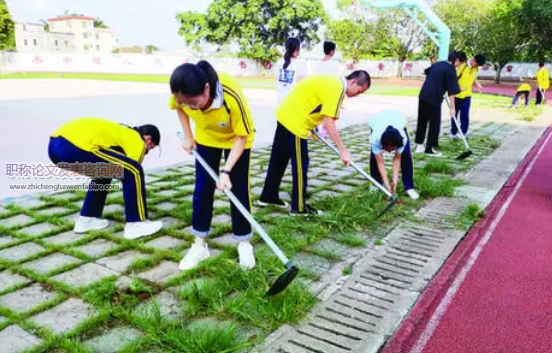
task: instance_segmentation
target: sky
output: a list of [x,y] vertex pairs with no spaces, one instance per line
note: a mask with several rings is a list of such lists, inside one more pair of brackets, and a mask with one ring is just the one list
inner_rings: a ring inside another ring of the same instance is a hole
[[[14,22],[36,22],[57,16],[68,10],[72,13],[77,13],[92,17],[99,17],[109,26],[115,29],[120,46],[143,45],[153,44],[164,50],[176,50],[184,48],[184,41],[177,33],[179,26],[175,18],[176,14],[187,10],[198,11],[204,11],[212,0],[159,0],[155,1],[149,0],[6,0]],[[330,13],[336,10],[335,0],[322,0],[326,9]]]

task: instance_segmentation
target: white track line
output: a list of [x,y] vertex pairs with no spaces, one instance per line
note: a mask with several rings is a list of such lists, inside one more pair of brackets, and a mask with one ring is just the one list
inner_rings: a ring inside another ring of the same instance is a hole
[[429,321],[427,326],[410,352],[411,353],[421,353],[425,348],[446,312],[448,308],[466,277],[469,272],[481,253],[483,249],[490,239],[499,223],[507,211],[514,198],[517,194],[521,186],[531,171],[552,136],[550,133],[525,171],[522,177],[517,184],[514,190],[507,200],[501,208],[497,216],[483,237],[479,242],[470,257],[468,261],[459,274],[447,292]]

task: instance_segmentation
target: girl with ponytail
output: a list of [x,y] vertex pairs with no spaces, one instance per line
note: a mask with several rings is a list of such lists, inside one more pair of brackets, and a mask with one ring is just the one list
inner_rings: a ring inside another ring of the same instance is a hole
[[308,70],[306,64],[302,60],[298,59],[300,52],[301,43],[299,39],[291,37],[286,40],[285,47],[285,53],[283,58],[279,60],[276,66],[277,72],[277,80],[278,102],[280,103],[285,97],[296,83],[301,79],[308,76]]
[[[219,73],[206,60],[195,64],[187,63],[175,68],[170,80],[171,95],[169,105],[171,109],[176,110],[184,135],[183,147],[189,154],[195,149],[214,171],[220,170],[221,156],[225,156],[225,164],[221,171],[218,186],[211,178],[207,171],[196,161],[196,176],[193,200],[192,229],[191,233],[195,238],[195,242],[180,263],[179,267],[182,271],[191,269],[210,256],[205,239],[209,236],[211,229],[215,188],[228,188],[233,192],[247,210],[250,210],[249,172],[254,131],[253,120],[241,87],[235,79],[227,74]],[[249,241],[253,234],[250,224],[233,204],[231,209],[233,236],[238,242],[239,263],[244,268],[249,269],[255,267],[255,261],[253,247]],[[195,122],[195,132],[192,132],[190,120]]]

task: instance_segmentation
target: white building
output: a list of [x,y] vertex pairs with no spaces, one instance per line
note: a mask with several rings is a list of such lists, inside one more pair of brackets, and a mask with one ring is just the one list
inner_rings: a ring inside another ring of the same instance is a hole
[[66,33],[46,32],[44,24],[37,23],[16,23],[15,28],[16,49],[20,52],[75,52],[74,39],[74,35],[70,33]]
[[46,32],[44,24],[30,23],[17,23],[15,32],[16,36],[16,43],[17,51],[22,52],[40,51],[43,52],[71,52],[97,54],[110,53],[117,47],[117,41],[114,30],[110,28],[94,28],[94,18],[82,16],[61,16],[54,18],[48,19],[49,31]]

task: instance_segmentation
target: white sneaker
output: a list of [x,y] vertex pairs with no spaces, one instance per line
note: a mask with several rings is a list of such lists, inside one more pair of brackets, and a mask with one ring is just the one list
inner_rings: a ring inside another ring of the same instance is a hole
[[450,134],[449,136],[451,140],[457,139],[459,137],[455,134]]
[[410,190],[406,190],[407,195],[413,200],[415,200],[419,199],[419,193],[414,189],[408,189]]
[[124,238],[132,240],[151,235],[156,233],[163,228],[163,223],[160,221],[153,221],[148,220],[140,222],[132,222],[126,223],[124,230]]
[[255,267],[255,262],[254,251],[253,247],[249,241],[241,241],[238,245],[239,263],[242,268],[247,270],[251,269]]
[[443,157],[443,154],[441,152],[437,151],[434,149],[432,149],[432,152],[430,152],[426,153],[426,155],[434,157]]
[[107,228],[109,224],[108,220],[92,217],[79,216],[75,223],[74,230],[75,233],[83,233],[94,230],[99,230]]
[[425,146],[422,144],[417,144],[417,146],[414,153],[419,154],[424,153],[425,151]]
[[184,258],[180,261],[178,268],[183,271],[188,270],[194,268],[202,261],[210,257],[210,253],[208,247],[208,246],[205,242],[201,243],[195,242],[188,251]]

